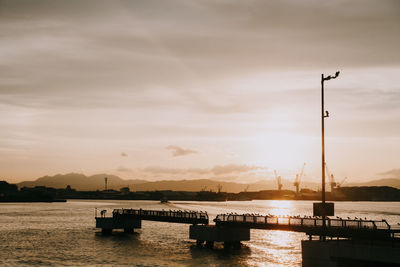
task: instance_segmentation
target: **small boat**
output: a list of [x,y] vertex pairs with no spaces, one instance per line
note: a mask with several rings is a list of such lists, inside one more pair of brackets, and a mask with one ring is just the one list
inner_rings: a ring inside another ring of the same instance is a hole
[[166,199],[165,197],[161,199],[160,202],[161,204],[165,204],[170,202],[168,201],[167,198]]

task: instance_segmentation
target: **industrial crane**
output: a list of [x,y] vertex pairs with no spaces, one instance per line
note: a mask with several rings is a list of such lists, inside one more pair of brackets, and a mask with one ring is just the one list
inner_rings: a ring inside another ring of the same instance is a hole
[[282,187],[281,178],[281,176],[278,176],[276,170],[274,170],[275,177],[277,182],[278,187],[278,191],[281,191]]
[[328,166],[325,162],[325,166],[327,174],[328,175],[331,189],[331,192],[335,191],[333,190],[339,185],[335,182],[334,175],[329,172]]
[[304,171],[304,166],[305,168],[306,163],[304,163],[301,169],[300,174],[296,174],[296,177],[294,183],[293,183],[296,188],[296,195],[300,194],[299,193],[299,190],[301,179],[303,175]]
[[217,185],[217,190],[218,194],[220,194],[222,190],[222,185],[220,184]]
[[336,184],[337,188],[340,188],[347,179],[347,177],[345,177],[342,181]]

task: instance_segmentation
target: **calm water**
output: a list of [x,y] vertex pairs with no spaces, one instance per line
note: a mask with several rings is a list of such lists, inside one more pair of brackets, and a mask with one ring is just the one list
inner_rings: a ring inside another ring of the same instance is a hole
[[[222,244],[217,244],[214,250],[197,248],[194,241],[188,239],[189,225],[142,221],[142,230],[137,230],[138,234],[128,235],[118,232],[110,236],[102,236],[95,227],[94,208],[108,209],[110,213],[115,208],[172,209],[203,210],[208,212],[211,220],[219,213],[234,212],[240,213],[253,212],[262,214],[293,215],[312,215],[312,202],[304,201],[255,201],[233,202],[173,202],[169,204],[162,204],[152,201],[80,201],[76,200],[65,203],[46,203],[0,204],[0,266],[64,265],[69,266],[86,266],[90,265],[115,266],[235,266],[301,266],[301,247],[300,240],[308,238],[304,234],[279,231],[251,230],[251,241],[245,243],[241,250],[228,253],[222,249]],[[343,217],[366,217],[372,219],[387,219],[389,223],[396,224],[400,221],[400,203],[386,202],[336,202],[336,215]]]

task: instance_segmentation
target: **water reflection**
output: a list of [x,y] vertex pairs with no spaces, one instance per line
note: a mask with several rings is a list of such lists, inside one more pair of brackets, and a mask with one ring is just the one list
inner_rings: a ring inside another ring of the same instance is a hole
[[[164,206],[154,201],[118,201],[70,201],[66,203],[20,204],[0,203],[0,235],[2,242],[0,246],[0,266],[62,265],[75,266],[97,265],[102,266],[247,266],[301,266],[301,240],[307,238],[306,234],[281,231],[251,230],[251,241],[245,242],[242,250],[229,253],[223,250],[223,243],[217,244],[215,250],[195,248],[195,241],[188,239],[188,225],[153,222],[143,222],[142,230],[138,230],[139,234],[127,235],[116,232],[111,236],[102,236],[98,234],[99,230],[94,228],[94,208],[119,208],[176,209],[198,210],[207,211],[212,219],[218,214],[231,212],[240,214],[247,213],[274,214],[285,220],[284,215],[312,215],[312,201],[285,201],[281,200],[269,201],[264,200],[228,202],[174,202]],[[393,202],[337,202],[335,207],[337,215],[344,218],[351,217],[365,217],[375,219],[387,219],[389,223],[396,225],[400,220],[400,206]]]
[[244,245],[241,249],[224,249],[223,243],[217,242],[212,250],[204,247],[200,248],[195,245],[190,245],[190,251],[192,258],[193,262],[193,266],[202,265],[212,266],[217,262],[224,265],[231,266],[247,266],[249,262],[249,259],[252,253],[249,247]]
[[270,200],[268,204],[269,207],[268,212],[273,215],[280,216],[282,216],[292,214],[293,208],[294,210],[293,201],[283,200]]
[[[299,262],[300,244],[301,236],[297,233],[288,232],[284,231],[274,231],[256,230],[252,230],[252,241],[249,245],[253,251],[251,262],[248,262],[252,265],[263,266],[294,266],[301,263]],[[268,264],[262,264],[266,262]]]

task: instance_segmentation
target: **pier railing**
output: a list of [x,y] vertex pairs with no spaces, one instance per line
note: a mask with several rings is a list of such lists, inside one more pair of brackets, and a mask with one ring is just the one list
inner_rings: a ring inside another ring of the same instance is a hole
[[323,222],[322,218],[316,217],[284,216],[280,216],[270,215],[264,216],[256,214],[219,214],[214,220],[217,225],[226,226],[245,227],[257,229],[266,229],[283,230],[303,232],[311,236],[314,235],[324,235],[334,237],[343,237],[347,238],[351,237],[366,238],[386,238],[393,237],[399,233],[400,229],[392,229],[386,220],[377,221],[377,220],[354,219],[326,218],[326,227],[323,227]]
[[154,210],[132,209],[114,209],[112,213],[114,218],[133,218],[143,220],[159,221],[172,222],[194,224],[208,224],[209,218],[207,212],[192,211],[180,210]]
[[[315,217],[282,216],[266,215],[268,216],[245,214],[240,215],[234,214],[219,214],[214,221],[218,223],[219,222],[235,222],[240,223],[263,224],[286,225],[298,226],[311,227],[315,227],[322,226],[322,219]],[[386,220],[376,221],[378,220],[346,219],[342,219],[332,218],[326,217],[326,226],[331,227],[365,229],[369,229],[373,230],[378,229],[390,230],[391,226],[387,222]]]

